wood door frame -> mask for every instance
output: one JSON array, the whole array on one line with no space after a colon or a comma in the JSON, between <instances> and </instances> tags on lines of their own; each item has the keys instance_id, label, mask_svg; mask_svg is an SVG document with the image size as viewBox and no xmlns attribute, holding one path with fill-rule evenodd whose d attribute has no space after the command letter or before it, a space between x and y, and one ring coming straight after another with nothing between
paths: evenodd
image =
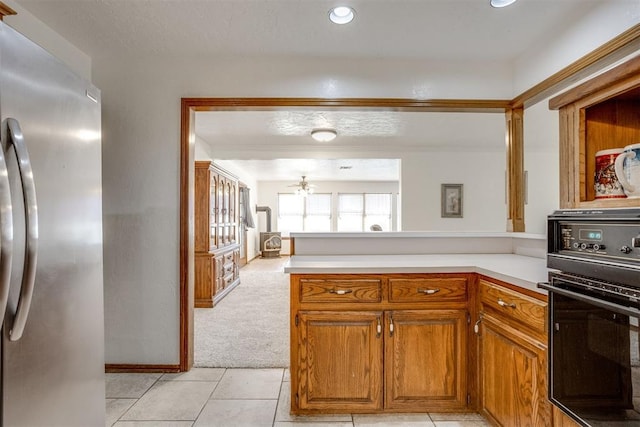
<instances>
[{"instance_id":1,"label":"wood door frame","mask_svg":"<svg viewBox=\"0 0 640 427\"><path fill-rule=\"evenodd\" d=\"M195 146L195 113L201 111L264 111L289 110L299 108L309 108L341 110L391 111L412 112L457 112L506 113L510 107L510 100L422 100L391 98L341 98L337 99L325 98L182 98L181 103L180 179L180 357L180 370L187 371L193 366L194 354L194 292L193 241L194 237L193 220L194 192L193 188L194 176L193 170Z\"/></svg>"}]
</instances>

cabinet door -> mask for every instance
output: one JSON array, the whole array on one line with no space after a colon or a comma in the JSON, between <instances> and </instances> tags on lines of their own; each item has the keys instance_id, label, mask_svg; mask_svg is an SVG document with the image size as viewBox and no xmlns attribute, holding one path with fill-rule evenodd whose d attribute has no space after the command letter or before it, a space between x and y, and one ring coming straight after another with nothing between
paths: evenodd
<instances>
[{"instance_id":1,"label":"cabinet door","mask_svg":"<svg viewBox=\"0 0 640 427\"><path fill-rule=\"evenodd\" d=\"M482 408L484 414L499 425L506 426L551 426L551 406L547 399L547 380L546 349L544 345L514 330L485 317L482 322L480 363Z\"/></svg>"},{"instance_id":2,"label":"cabinet door","mask_svg":"<svg viewBox=\"0 0 640 427\"><path fill-rule=\"evenodd\" d=\"M211 208L210 231L210 241L211 239L210 248L218 248L220 244L218 237L218 227L220 207L219 202L218 196L219 182L219 178L217 174L211 172L211 178L210 201Z\"/></svg>"},{"instance_id":3,"label":"cabinet door","mask_svg":"<svg viewBox=\"0 0 640 427\"><path fill-rule=\"evenodd\" d=\"M292 374L297 376L297 390L293 390L292 402L294 409L297 401L299 409L325 410L351 412L364 412L382 409L382 389L383 385L382 370L383 359L382 318L382 312L326 312L300 312L298 316L298 356L297 360L298 372Z\"/></svg>"},{"instance_id":4,"label":"cabinet door","mask_svg":"<svg viewBox=\"0 0 640 427\"><path fill-rule=\"evenodd\" d=\"M465 310L417 310L415 311L395 311L385 313L385 376L386 380L385 401L385 408L421 411L467 409L467 316Z\"/></svg>"}]
</instances>

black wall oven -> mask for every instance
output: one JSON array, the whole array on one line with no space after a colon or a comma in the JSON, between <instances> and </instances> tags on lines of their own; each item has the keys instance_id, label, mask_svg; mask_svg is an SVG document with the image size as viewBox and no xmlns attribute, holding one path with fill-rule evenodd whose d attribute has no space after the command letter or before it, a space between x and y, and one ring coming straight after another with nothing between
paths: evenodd
<instances>
[{"instance_id":1,"label":"black wall oven","mask_svg":"<svg viewBox=\"0 0 640 427\"><path fill-rule=\"evenodd\" d=\"M583 426L640 426L640 349L639 330L640 308L640 209L608 209L604 210L566 210L554 212L548 219L548 267L555 270L549 274L549 282L538 285L549 291L549 399Z\"/></svg>"}]
</instances>

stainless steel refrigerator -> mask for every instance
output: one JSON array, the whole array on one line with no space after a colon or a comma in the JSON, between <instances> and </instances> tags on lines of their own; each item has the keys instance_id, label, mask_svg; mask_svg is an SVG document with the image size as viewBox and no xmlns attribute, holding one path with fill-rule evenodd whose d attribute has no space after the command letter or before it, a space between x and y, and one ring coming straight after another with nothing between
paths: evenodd
<instances>
[{"instance_id":1,"label":"stainless steel refrigerator","mask_svg":"<svg viewBox=\"0 0 640 427\"><path fill-rule=\"evenodd\" d=\"M96 88L75 74L54 57L5 24L0 23L0 102L2 158L0 164L0 315L3 320L1 348L1 417L3 427L24 426L104 426L105 418L101 171L101 132L100 93Z\"/></svg>"}]
</instances>

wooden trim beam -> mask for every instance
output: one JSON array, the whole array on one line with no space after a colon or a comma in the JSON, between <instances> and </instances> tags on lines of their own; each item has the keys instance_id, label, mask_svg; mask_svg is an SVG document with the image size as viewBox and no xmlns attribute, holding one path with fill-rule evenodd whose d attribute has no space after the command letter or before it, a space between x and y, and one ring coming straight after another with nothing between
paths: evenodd
<instances>
[{"instance_id":1,"label":"wooden trim beam","mask_svg":"<svg viewBox=\"0 0 640 427\"><path fill-rule=\"evenodd\" d=\"M181 104L181 135L180 158L180 244L179 248L180 266L180 367L181 371L189 371L193 365L194 355L194 304L195 300L194 281L194 181L194 173L192 165L194 160L190 157L194 151L195 139L195 112L189 103L183 100Z\"/></svg>"},{"instance_id":2,"label":"wooden trim beam","mask_svg":"<svg viewBox=\"0 0 640 427\"><path fill-rule=\"evenodd\" d=\"M507 220L507 231L516 232L525 232L524 211L524 131L524 107L510 109L506 114L506 153L507 157L506 162Z\"/></svg>"},{"instance_id":3,"label":"wooden trim beam","mask_svg":"<svg viewBox=\"0 0 640 427\"><path fill-rule=\"evenodd\" d=\"M637 24L613 39L572 63L566 67L514 98L510 103L513 108L527 107L536 103L567 87L571 84L591 74L600 68L611 64L640 49L640 24Z\"/></svg>"},{"instance_id":4,"label":"wooden trim beam","mask_svg":"<svg viewBox=\"0 0 640 427\"><path fill-rule=\"evenodd\" d=\"M247 110L256 111L267 110L271 111L281 109L330 108L334 110L359 108L363 110L369 109L374 110L410 112L467 112L500 113L508 109L511 101L505 100L439 99L421 100L398 98L341 98L337 99L323 98L183 98L182 102L187 104L196 111L240 111Z\"/></svg>"},{"instance_id":5,"label":"wooden trim beam","mask_svg":"<svg viewBox=\"0 0 640 427\"><path fill-rule=\"evenodd\" d=\"M17 15L17 12L8 6L3 2L0 2L0 21L2 21L3 20L5 16Z\"/></svg>"},{"instance_id":6,"label":"wooden trim beam","mask_svg":"<svg viewBox=\"0 0 640 427\"><path fill-rule=\"evenodd\" d=\"M557 96L549 100L549 108L553 110L557 110L567 105L613 86L618 85L629 79L636 78L640 71L640 55L616 67L593 78L588 81Z\"/></svg>"},{"instance_id":7,"label":"wooden trim beam","mask_svg":"<svg viewBox=\"0 0 640 427\"><path fill-rule=\"evenodd\" d=\"M192 266L193 240L193 207L194 201L192 164L193 146L195 139L194 121L196 111L222 111L265 110L319 108L329 108L333 110L357 108L363 110L431 112L466 112L505 113L509 108L509 100L420 100L393 98L355 98L335 99L313 98L182 98L181 103L180 182L180 337L180 370L187 371L193 366L193 329L194 291ZM291 239L291 254L295 254L295 240Z\"/></svg>"},{"instance_id":8,"label":"wooden trim beam","mask_svg":"<svg viewBox=\"0 0 640 427\"><path fill-rule=\"evenodd\" d=\"M180 365L156 365L134 364L105 364L105 372L108 373L174 373L181 372L181 368Z\"/></svg>"}]
</instances>

